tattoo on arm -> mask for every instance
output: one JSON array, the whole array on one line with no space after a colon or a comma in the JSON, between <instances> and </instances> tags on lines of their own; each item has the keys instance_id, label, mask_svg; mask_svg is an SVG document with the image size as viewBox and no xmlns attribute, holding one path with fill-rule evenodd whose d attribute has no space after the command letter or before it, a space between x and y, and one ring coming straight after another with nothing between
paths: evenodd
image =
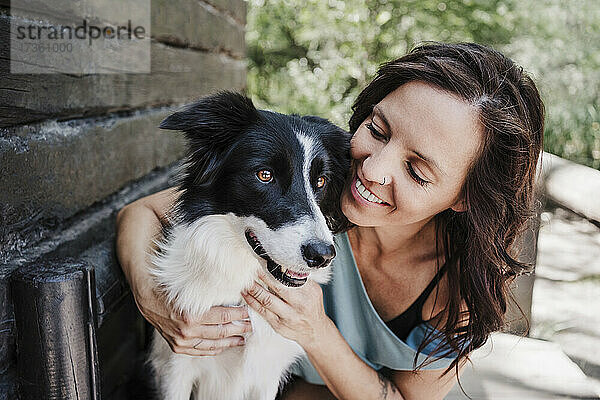
<instances>
[{"instance_id":1,"label":"tattoo on arm","mask_svg":"<svg viewBox=\"0 0 600 400\"><path fill-rule=\"evenodd\" d=\"M398 393L397 389L394 383L390 381L388 377L386 377L386 376L382 370L378 370L377 373L379 380L379 381L381 388L380 395L381 399L385 400L390 392L393 394Z\"/></svg>"}]
</instances>

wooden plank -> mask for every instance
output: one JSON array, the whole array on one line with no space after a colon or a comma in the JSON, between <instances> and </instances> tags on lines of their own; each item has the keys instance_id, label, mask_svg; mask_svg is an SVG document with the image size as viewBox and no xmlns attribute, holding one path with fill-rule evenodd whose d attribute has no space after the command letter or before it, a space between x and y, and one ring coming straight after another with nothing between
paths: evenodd
<instances>
[{"instance_id":1,"label":"wooden plank","mask_svg":"<svg viewBox=\"0 0 600 400\"><path fill-rule=\"evenodd\" d=\"M570 210L599 225L600 225L600 171L594 169L589 167L572 162L549 153L543 152L543 159L542 176L544 184L544 189L546 198L563 208Z\"/></svg>"},{"instance_id":2,"label":"wooden plank","mask_svg":"<svg viewBox=\"0 0 600 400\"><path fill-rule=\"evenodd\" d=\"M152 7L152 37L161 42L203 49L210 51L223 51L237 58L243 58L245 54L245 38L244 25L230 17L229 13L225 13L208 3L202 1L176 0L154 0Z\"/></svg>"},{"instance_id":3,"label":"wooden plank","mask_svg":"<svg viewBox=\"0 0 600 400\"><path fill-rule=\"evenodd\" d=\"M185 155L185 143L182 134L158 129L159 122L174 109L165 108L123 117L111 117L63 122L48 122L40 125L19 127L9 130L10 134L0 139L0 157L2 161L0 179L0 187L9 189L0 191L0 204L15 210L40 210L45 218L52 217L63 219L113 193L130 181L141 177L156 167L165 166Z\"/></svg>"},{"instance_id":4,"label":"wooden plank","mask_svg":"<svg viewBox=\"0 0 600 400\"><path fill-rule=\"evenodd\" d=\"M80 23L84 17L91 22L104 23L126 23L128 19L140 23L150 19L152 0L130 0L126 2L115 0L76 1L68 0L53 0L49 2L42 0L0 0L0 6L10 9L12 15L28 18L33 21L51 21L57 23Z\"/></svg>"},{"instance_id":5,"label":"wooden plank","mask_svg":"<svg viewBox=\"0 0 600 400\"><path fill-rule=\"evenodd\" d=\"M176 48L154 41L151 45L151 74L111 74L79 75L56 74L34 75L10 74L7 63L0 63L0 128L50 118L68 118L102 114L111 111L187 102L215 90L228 88L242 90L246 85L245 62L218 53L195 51L190 49ZM0 20L0 29L7 29L8 18L4 15ZM8 55L0 53L0 59L8 60ZM7 48L0 46L0 51Z\"/></svg>"},{"instance_id":6,"label":"wooden plank","mask_svg":"<svg viewBox=\"0 0 600 400\"><path fill-rule=\"evenodd\" d=\"M45 21L44 24L53 26L68 25L81 22L84 15L99 26L112 26L123 25L130 19L134 25L140 24L157 41L182 46L187 46L214 52L224 51L241 59L245 53L245 34L244 30L246 9L244 1L234 0L215 2L208 2L200 0L138 0L134 2L110 1L98 1L84 4L70 0L57 0L50 2L43 0L26 0L29 10L14 10L13 17L16 13L22 17ZM0 5L9 1L0 0ZM107 2L111 6L102 6Z\"/></svg>"}]
</instances>

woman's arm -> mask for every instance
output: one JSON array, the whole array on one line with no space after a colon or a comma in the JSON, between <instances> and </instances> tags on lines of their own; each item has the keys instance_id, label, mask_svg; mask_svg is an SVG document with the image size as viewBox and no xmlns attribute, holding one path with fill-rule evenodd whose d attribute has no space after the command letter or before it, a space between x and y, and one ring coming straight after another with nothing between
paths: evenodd
<instances>
[{"instance_id":1,"label":"woman's arm","mask_svg":"<svg viewBox=\"0 0 600 400\"><path fill-rule=\"evenodd\" d=\"M442 377L444 370L398 371L392 371L389 375L373 369L361 360L352 350L332 322L328 333L324 333L322 340L315 341L312 345L305 349L309 359L327 386L338 399L415 399L442 400L456 383L456 374L454 370Z\"/></svg>"},{"instance_id":2,"label":"woman's arm","mask_svg":"<svg viewBox=\"0 0 600 400\"><path fill-rule=\"evenodd\" d=\"M117 216L117 233L116 248L118 260L129 283L137 305L142 314L162 335L176 353L192 355L212 355L217 354L227 347L242 345L244 339L240 335L251 330L250 321L244 321L238 325L230 322L248 318L247 308L241 307L213 307L198 320L190 320L186 315L181 315L175 311L157 289L149 271L150 260L149 256L153 250L153 240L161 236L162 225L167 223L167 215L178 195L178 188L169 188L131 203L120 210Z\"/></svg>"},{"instance_id":3,"label":"woman's arm","mask_svg":"<svg viewBox=\"0 0 600 400\"><path fill-rule=\"evenodd\" d=\"M173 187L139 199L127 205L118 212L116 221L117 233L116 248L117 256L123 271L136 299L152 288L146 269L150 262L149 255L153 249L152 241L160 237L162 228L167 223L166 214L177 198L177 189Z\"/></svg>"},{"instance_id":4,"label":"woman's arm","mask_svg":"<svg viewBox=\"0 0 600 400\"><path fill-rule=\"evenodd\" d=\"M268 285L270 292L255 284L244 297L250 306L262 315L273 327L277 332L288 338L297 342L302 346L311 362L335 398L347 400L358 399L362 400L369 399L443 399L456 381L456 371L451 371L442 378L443 370L424 370L414 373L410 371L394 371L389 378L371 368L358 357L350 347L332 321L325 314L322 301L322 290L316 283L309 281L303 287L291 289L277 284L267 275L261 273L261 279Z\"/></svg>"}]
</instances>

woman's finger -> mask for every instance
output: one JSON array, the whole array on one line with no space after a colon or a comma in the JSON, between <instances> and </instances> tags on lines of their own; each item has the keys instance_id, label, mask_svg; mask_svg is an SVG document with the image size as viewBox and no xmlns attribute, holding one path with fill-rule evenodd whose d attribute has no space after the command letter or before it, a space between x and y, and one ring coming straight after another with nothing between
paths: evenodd
<instances>
[{"instance_id":1,"label":"woman's finger","mask_svg":"<svg viewBox=\"0 0 600 400\"><path fill-rule=\"evenodd\" d=\"M313 286L321 287L316 282L309 280L302 286L297 288L292 288L284 286L280 284L264 272L260 271L258 275L261 280L268 286L269 290L292 308L296 308L301 307L313 290L315 290Z\"/></svg>"},{"instance_id":2,"label":"woman's finger","mask_svg":"<svg viewBox=\"0 0 600 400\"><path fill-rule=\"evenodd\" d=\"M271 311L266 308L255 299L255 298L248 294L242 293L243 298L244 298L250 307L251 307L274 327L274 325L278 323L279 317Z\"/></svg>"},{"instance_id":3,"label":"woman's finger","mask_svg":"<svg viewBox=\"0 0 600 400\"><path fill-rule=\"evenodd\" d=\"M270 291L275 294L280 298L285 301L285 299L289 294L289 289L276 281L269 275L263 271L259 269L258 276L262 282L263 281Z\"/></svg>"},{"instance_id":4,"label":"woman's finger","mask_svg":"<svg viewBox=\"0 0 600 400\"><path fill-rule=\"evenodd\" d=\"M191 323L212 324L226 324L235 321L243 320L249 318L247 307L241 306L234 307L234 306L227 307L223 306L216 306L212 307L198 319L192 319L188 317L184 318L185 322Z\"/></svg>"},{"instance_id":5,"label":"woman's finger","mask_svg":"<svg viewBox=\"0 0 600 400\"><path fill-rule=\"evenodd\" d=\"M251 331L252 327L251 323L248 319L247 321L239 321L222 324L201 325L195 324L187 324L180 328L180 335L184 338L195 338L218 339L226 338L231 336L240 335Z\"/></svg>"},{"instance_id":6,"label":"woman's finger","mask_svg":"<svg viewBox=\"0 0 600 400\"><path fill-rule=\"evenodd\" d=\"M201 338L179 339L174 339L174 346L175 346L181 349L186 348L191 351L195 350L204 351L212 351L221 350L230 347L241 346L245 344L245 339L239 335L222 339L207 339Z\"/></svg>"},{"instance_id":7,"label":"woman's finger","mask_svg":"<svg viewBox=\"0 0 600 400\"><path fill-rule=\"evenodd\" d=\"M281 299L264 289L257 282L244 293L242 295L250 307L251 307L271 323L275 323L286 314L287 308L289 308Z\"/></svg>"}]
</instances>

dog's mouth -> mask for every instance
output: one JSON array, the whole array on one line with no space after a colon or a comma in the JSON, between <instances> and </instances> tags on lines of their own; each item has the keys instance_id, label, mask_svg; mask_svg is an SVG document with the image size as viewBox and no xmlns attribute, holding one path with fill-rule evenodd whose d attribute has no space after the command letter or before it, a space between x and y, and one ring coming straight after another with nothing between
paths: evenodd
<instances>
[{"instance_id":1,"label":"dog's mouth","mask_svg":"<svg viewBox=\"0 0 600 400\"><path fill-rule=\"evenodd\" d=\"M247 241L257 255L267 261L267 269L276 280L289 287L299 287L305 284L310 273L301 273L290 270L274 262L267 254L262 245L254 233L250 230L246 230L245 235Z\"/></svg>"}]
</instances>

